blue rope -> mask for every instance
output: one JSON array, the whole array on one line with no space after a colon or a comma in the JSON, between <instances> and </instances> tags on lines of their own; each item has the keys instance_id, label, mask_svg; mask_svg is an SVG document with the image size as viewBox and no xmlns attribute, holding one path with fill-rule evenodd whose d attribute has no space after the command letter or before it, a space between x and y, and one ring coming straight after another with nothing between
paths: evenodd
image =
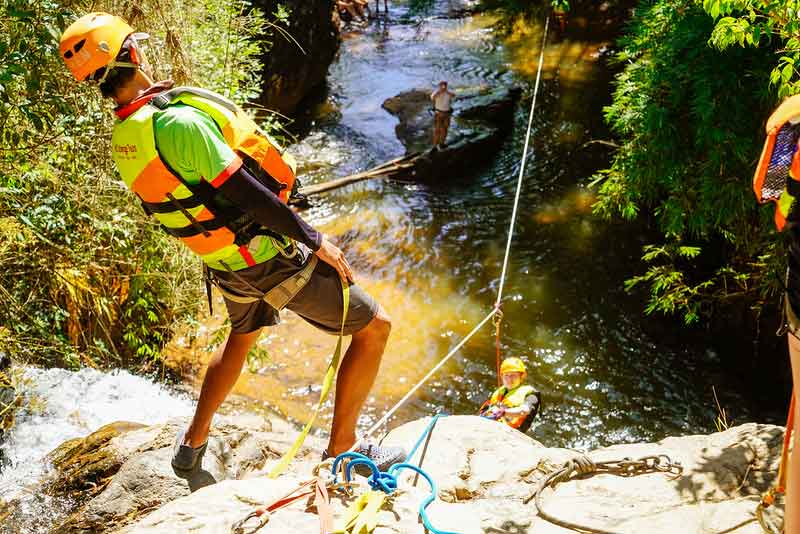
<instances>
[{"instance_id":1,"label":"blue rope","mask_svg":"<svg viewBox=\"0 0 800 534\"><path fill-rule=\"evenodd\" d=\"M427 507L433 502L438 494L438 490L436 485L432 479L423 469L408 463L396 464L390 467L388 472L393 476L398 471L402 469L409 469L418 473L424 477L429 484L431 492L429 496L424 499L420 504L419 511L419 515L423 522L425 528L432 534L460 534L455 532L441 530L437 529L431 524L426 511Z\"/></svg>"},{"instance_id":2,"label":"blue rope","mask_svg":"<svg viewBox=\"0 0 800 534\"><path fill-rule=\"evenodd\" d=\"M423 500L419 508L419 515L423 522L425 528L433 534L460 534L458 533L439 530L432 526L428 518L426 509L435 499L438 493L437 487L432 479L422 468L409 463L400 463L392 465L386 472L381 472L373 461L363 454L352 452L346 452L337 456L332 466L332 471L334 475L334 485L338 479L338 468L341 461L345 459L350 459L345 468L345 481L351 482L353 468L359 465L366 465L372 473L367 479L371 489L380 490L390 495L397 487L397 477L396 473L402 469L410 469L423 476L429 484L431 491L430 495ZM411 460L425 439L432 430L438 418L445 416L445 414L436 414L416 443L407 457L407 461Z\"/></svg>"},{"instance_id":3,"label":"blue rope","mask_svg":"<svg viewBox=\"0 0 800 534\"><path fill-rule=\"evenodd\" d=\"M410 462L413 457L425 439L432 430L436 423L439 418L447 415L445 414L439 413L434 416L413 447L410 453L408 454L406 462Z\"/></svg>"}]
</instances>

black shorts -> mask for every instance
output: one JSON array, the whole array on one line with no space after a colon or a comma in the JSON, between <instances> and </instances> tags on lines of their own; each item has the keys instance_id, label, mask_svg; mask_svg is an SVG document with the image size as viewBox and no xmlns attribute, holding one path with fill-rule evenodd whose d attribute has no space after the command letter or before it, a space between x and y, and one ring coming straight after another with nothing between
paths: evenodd
<instances>
[{"instance_id":1,"label":"black shorts","mask_svg":"<svg viewBox=\"0 0 800 534\"><path fill-rule=\"evenodd\" d=\"M319 261L309 281L286 306L313 326L332 334L340 334L343 302L342 288L338 272L326 263ZM285 258L281 253L269 261L235 272L239 276L264 293L303 268L310 256L309 252L301 247L294 258ZM224 299L234 333L249 333L266 326L273 326L280 322L278 310L263 301L244 304ZM364 328L378 313L379 305L373 298L357 285L351 283L349 307L343 334L349 335ZM226 289L235 293L252 294L252 290L235 276L228 272L214 270L214 276L220 279Z\"/></svg>"}]
</instances>

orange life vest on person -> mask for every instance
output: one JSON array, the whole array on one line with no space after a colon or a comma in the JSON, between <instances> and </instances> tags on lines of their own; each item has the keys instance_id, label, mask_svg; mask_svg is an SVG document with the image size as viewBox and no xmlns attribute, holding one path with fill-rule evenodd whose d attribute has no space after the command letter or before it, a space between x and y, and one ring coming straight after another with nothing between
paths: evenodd
<instances>
[{"instance_id":1,"label":"orange life vest on person","mask_svg":"<svg viewBox=\"0 0 800 534\"><path fill-rule=\"evenodd\" d=\"M540 402L540 395L532 386L526 385L520 385L510 391L504 386L497 388L489 399L482 405L479 415L484 416L490 416L491 409L496 405L500 405L510 408L516 408L523 405L526 398L531 395L535 395ZM503 415L499 420L516 429L523 431L527 430L538 412L539 403L537 402L536 408L529 413L512 416Z\"/></svg>"},{"instance_id":2,"label":"orange life vest on person","mask_svg":"<svg viewBox=\"0 0 800 534\"><path fill-rule=\"evenodd\" d=\"M776 204L775 223L779 231L783 229L786 223L793 215L794 200L800 193L800 154L798 154L798 139L800 139L800 95L796 95L784 101L772 114L766 124L767 136L753 180L753 187L757 200L761 203L772 202Z\"/></svg>"},{"instance_id":3,"label":"orange life vest on person","mask_svg":"<svg viewBox=\"0 0 800 534\"><path fill-rule=\"evenodd\" d=\"M128 105L123 119L116 124L113 134L114 160L125 183L139 197L145 210L159 221L166 232L180 239L210 267L219 270L239 270L269 260L289 243L284 236L273 235L253 222L249 215L231 206L222 207L215 200L217 188L242 165L286 203L295 182L294 161L286 154L238 106L216 93L193 87L177 87L160 93L145 96ZM208 114L218 126L225 140L239 158L217 177L210 177L191 183L169 168L161 158L156 146L153 123L155 113L177 103L191 106Z\"/></svg>"}]
</instances>

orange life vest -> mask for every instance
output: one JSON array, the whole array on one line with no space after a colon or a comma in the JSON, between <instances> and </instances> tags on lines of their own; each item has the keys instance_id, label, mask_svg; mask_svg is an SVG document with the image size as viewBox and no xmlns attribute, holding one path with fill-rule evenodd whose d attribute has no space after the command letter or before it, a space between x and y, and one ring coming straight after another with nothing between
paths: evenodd
<instances>
[{"instance_id":1,"label":"orange life vest","mask_svg":"<svg viewBox=\"0 0 800 534\"><path fill-rule=\"evenodd\" d=\"M145 210L158 219L166 232L180 239L210 267L219 270L239 270L269 260L288 244L285 237L270 234L253 223L249 216L234 207L222 207L215 202L216 190L241 164L286 203L295 181L294 161L286 154L237 106L217 93L191 87L178 87L152 95L148 95L131 103L124 118L116 124L112 138L115 162L124 181L140 199ZM219 175L191 183L169 168L161 158L156 145L153 125L155 113L177 103L188 105L207 113L218 126L226 142L240 158Z\"/></svg>"},{"instance_id":2,"label":"orange life vest","mask_svg":"<svg viewBox=\"0 0 800 534\"><path fill-rule=\"evenodd\" d=\"M526 398L531 395L535 395L539 401L541 396L532 386L526 385L520 385L510 391L504 386L497 388L489 399L482 405L479 415L491 418L491 411L494 406L500 405L510 408L516 408L523 405ZM536 408L529 413L512 416L503 415L499 420L516 429L523 431L527 430L538 412L539 403L537 402Z\"/></svg>"},{"instance_id":3,"label":"orange life vest","mask_svg":"<svg viewBox=\"0 0 800 534\"><path fill-rule=\"evenodd\" d=\"M800 95L796 95L784 101L771 115L766 125L767 136L754 177L753 186L757 200L761 203L772 202L776 204L775 223L779 231L783 229L792 212L795 197L800 196L800 154L798 154L798 140L800 136Z\"/></svg>"}]
</instances>

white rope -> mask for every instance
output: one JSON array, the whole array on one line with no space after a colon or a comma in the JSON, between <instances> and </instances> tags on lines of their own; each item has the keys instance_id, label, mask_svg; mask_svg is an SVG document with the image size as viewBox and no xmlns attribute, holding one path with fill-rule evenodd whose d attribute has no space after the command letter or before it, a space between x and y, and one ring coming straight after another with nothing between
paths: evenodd
<instances>
[{"instance_id":1,"label":"white rope","mask_svg":"<svg viewBox=\"0 0 800 534\"><path fill-rule=\"evenodd\" d=\"M382 417L359 438L350 450L354 450L385 423L409 398L471 338L479 331L482 326L498 313L510 255L511 245L519 202L528 150L532 127L532 123L541 76L549 23L549 16L545 23L543 38L534 90L520 170L516 191L505 254L496 303L494 308L445 356L419 381Z\"/></svg>"},{"instance_id":2,"label":"white rope","mask_svg":"<svg viewBox=\"0 0 800 534\"><path fill-rule=\"evenodd\" d=\"M481 327L495 315L495 311L493 310L488 314L444 357L419 381L379 420L372 426L354 446L354 448L362 441L371 435L393 415L413 394L418 389L472 337L479 331Z\"/></svg>"},{"instance_id":3,"label":"white rope","mask_svg":"<svg viewBox=\"0 0 800 534\"><path fill-rule=\"evenodd\" d=\"M546 17L542 43L532 101L521 163L516 189L515 197L509 229L503 264L495 307L497 309L501 303L510 254L512 241L518 209L529 144L532 129L532 125L542 70L546 42L549 24L549 17Z\"/></svg>"}]
</instances>

